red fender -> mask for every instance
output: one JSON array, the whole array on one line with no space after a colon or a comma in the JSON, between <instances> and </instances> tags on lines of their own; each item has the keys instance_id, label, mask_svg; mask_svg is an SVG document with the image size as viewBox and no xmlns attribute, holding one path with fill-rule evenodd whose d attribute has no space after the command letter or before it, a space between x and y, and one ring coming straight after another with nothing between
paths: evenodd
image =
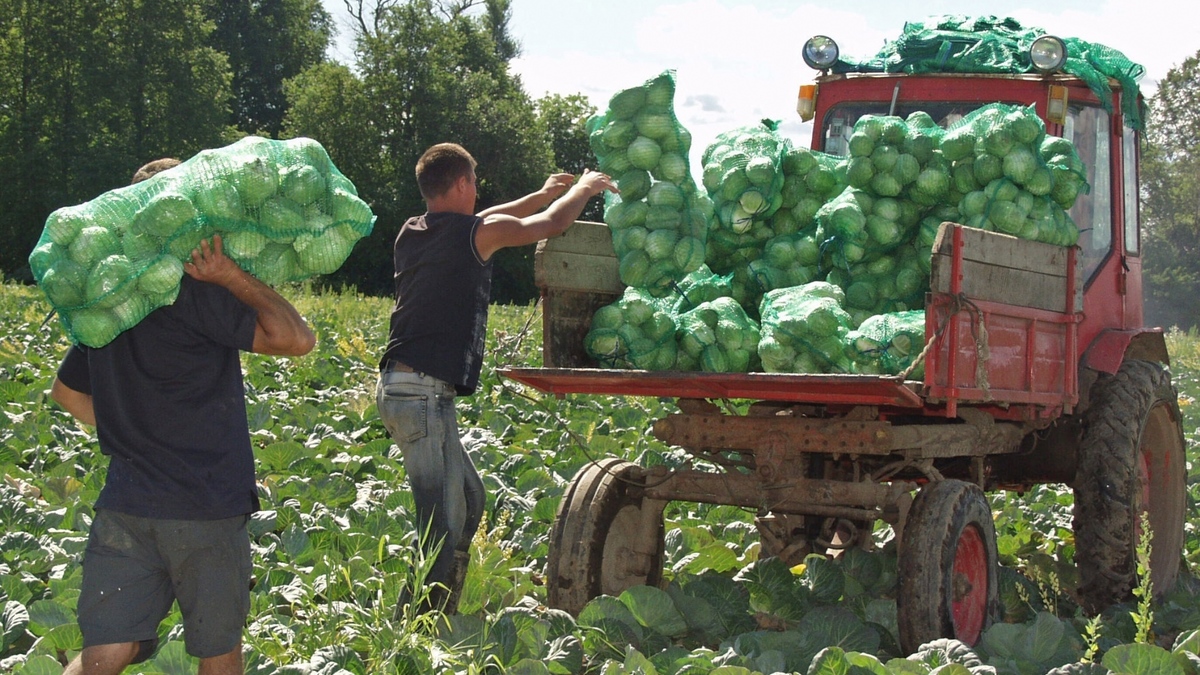
<instances>
[{"instance_id":1,"label":"red fender","mask_svg":"<svg viewBox=\"0 0 1200 675\"><path fill-rule=\"evenodd\" d=\"M1110 329L1102 332L1089 346L1084 352L1082 365L1090 369L1115 375L1125 358L1138 359L1158 362L1169 365L1170 361L1165 342L1164 334L1161 328L1130 330Z\"/></svg>"}]
</instances>

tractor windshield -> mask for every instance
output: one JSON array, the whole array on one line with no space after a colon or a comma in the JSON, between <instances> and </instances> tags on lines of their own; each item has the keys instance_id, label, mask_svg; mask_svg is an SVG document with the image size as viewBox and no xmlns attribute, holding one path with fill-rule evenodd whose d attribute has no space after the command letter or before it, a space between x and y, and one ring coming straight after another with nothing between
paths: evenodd
<instances>
[{"instance_id":1,"label":"tractor windshield","mask_svg":"<svg viewBox=\"0 0 1200 675\"><path fill-rule=\"evenodd\" d=\"M1080 230L1079 244L1082 254L1085 279L1089 279L1108 253L1112 242L1110 199L1110 123L1108 113L1096 106L1071 104L1063 136L1071 140L1086 168L1090 193L1080 193L1069 213ZM864 115L889 115L888 102L855 102L838 104L828 111L823 130L824 153L842 156L848 155L848 145L855 123ZM892 115L904 117L919 110L927 113L944 129L985 104L978 102L948 102L910 101L897 103Z\"/></svg>"}]
</instances>

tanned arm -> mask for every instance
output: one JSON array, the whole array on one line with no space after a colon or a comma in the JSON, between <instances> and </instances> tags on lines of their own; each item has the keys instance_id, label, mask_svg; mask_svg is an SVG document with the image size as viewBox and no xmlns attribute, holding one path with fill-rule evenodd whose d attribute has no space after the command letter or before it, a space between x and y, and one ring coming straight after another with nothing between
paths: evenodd
<instances>
[{"instance_id":1,"label":"tanned arm","mask_svg":"<svg viewBox=\"0 0 1200 675\"><path fill-rule=\"evenodd\" d=\"M310 328L294 307L274 290L245 271L223 253L221 235L214 235L211 245L206 239L192 253L192 261L185 264L185 272L197 280L216 284L225 288L241 301L256 310L257 316L252 351L261 354L291 356L305 355L313 349L316 339Z\"/></svg>"},{"instance_id":2,"label":"tanned arm","mask_svg":"<svg viewBox=\"0 0 1200 675\"><path fill-rule=\"evenodd\" d=\"M552 174L540 190L529 194L517 200L492 207L476 214L483 218L495 215L505 215L520 218L525 218L531 216L544 208L568 190L575 180L573 175L566 173Z\"/></svg>"},{"instance_id":3,"label":"tanned arm","mask_svg":"<svg viewBox=\"0 0 1200 675\"><path fill-rule=\"evenodd\" d=\"M483 223L477 228L475 242L480 255L486 261L497 251L502 248L526 245L559 235L568 229L582 212L589 200L607 190L616 192L617 188L612 180L603 173L586 171L580 180L546 210L528 217L520 218L508 215L493 215L485 218Z\"/></svg>"}]
</instances>

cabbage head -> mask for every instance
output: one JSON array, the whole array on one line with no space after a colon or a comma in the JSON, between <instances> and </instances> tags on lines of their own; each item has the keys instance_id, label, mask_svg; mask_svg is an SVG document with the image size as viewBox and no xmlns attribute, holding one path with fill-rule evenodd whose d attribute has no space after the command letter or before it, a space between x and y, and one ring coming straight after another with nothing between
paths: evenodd
<instances>
[{"instance_id":1,"label":"cabbage head","mask_svg":"<svg viewBox=\"0 0 1200 675\"><path fill-rule=\"evenodd\" d=\"M143 293L151 295L158 295L166 293L177 287L184 273L184 265L179 259L169 255L162 255L143 271L138 279L138 290Z\"/></svg>"},{"instance_id":2,"label":"cabbage head","mask_svg":"<svg viewBox=\"0 0 1200 675\"><path fill-rule=\"evenodd\" d=\"M158 237L169 237L192 221L198 214L196 207L189 199L180 193L167 191L156 195L134 217L134 230Z\"/></svg>"}]
</instances>

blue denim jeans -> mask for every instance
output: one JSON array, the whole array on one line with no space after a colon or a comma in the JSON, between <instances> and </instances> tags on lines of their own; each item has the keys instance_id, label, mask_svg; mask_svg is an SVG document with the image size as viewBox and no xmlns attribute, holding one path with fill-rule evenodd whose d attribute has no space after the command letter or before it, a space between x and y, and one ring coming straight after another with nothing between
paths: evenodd
<instances>
[{"instance_id":1,"label":"blue denim jeans","mask_svg":"<svg viewBox=\"0 0 1200 675\"><path fill-rule=\"evenodd\" d=\"M467 551L482 518L485 493L480 477L461 442L456 419L454 388L446 382L421 373L386 371L381 374L377 387L377 407L382 420L393 440L401 450L415 502L418 520L418 534L423 536L428 531L426 551L431 552L437 545L441 546L426 583L451 584L455 551Z\"/></svg>"}]
</instances>

